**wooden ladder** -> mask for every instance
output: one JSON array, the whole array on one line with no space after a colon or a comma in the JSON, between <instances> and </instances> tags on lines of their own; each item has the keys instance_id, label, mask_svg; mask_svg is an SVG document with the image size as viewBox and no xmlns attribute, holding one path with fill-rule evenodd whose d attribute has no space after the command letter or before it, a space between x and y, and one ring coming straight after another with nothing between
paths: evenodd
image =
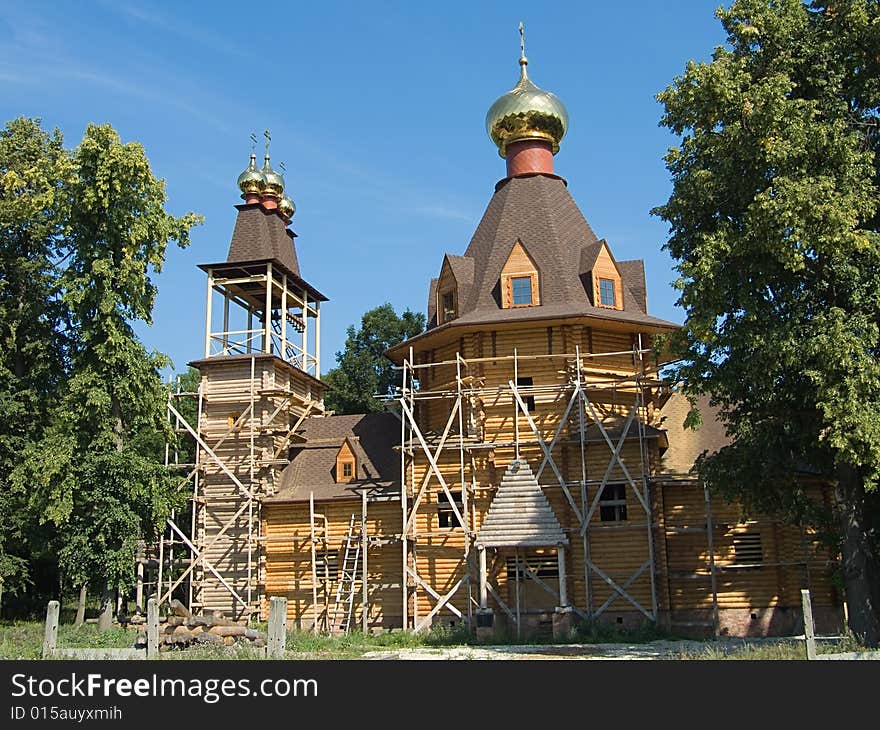
<instances>
[{"instance_id":1,"label":"wooden ladder","mask_svg":"<svg viewBox=\"0 0 880 730\"><path fill-rule=\"evenodd\" d=\"M339 580L336 593L334 611L330 626L331 633L335 630L340 630L345 634L349 633L352 619L355 584L358 579L357 575L361 546L361 534L355 532L358 522L355 514L352 514L346 539L344 556Z\"/></svg>"}]
</instances>

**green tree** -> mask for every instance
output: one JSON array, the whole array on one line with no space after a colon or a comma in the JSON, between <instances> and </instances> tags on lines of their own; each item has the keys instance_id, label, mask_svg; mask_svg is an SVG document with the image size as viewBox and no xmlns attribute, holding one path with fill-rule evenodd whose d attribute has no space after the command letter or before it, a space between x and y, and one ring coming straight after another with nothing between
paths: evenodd
<instances>
[{"instance_id":1,"label":"green tree","mask_svg":"<svg viewBox=\"0 0 880 730\"><path fill-rule=\"evenodd\" d=\"M75 176L65 188L64 217L69 258L60 282L71 319L70 375L52 410L51 423L42 439L27 449L15 479L32 493L32 504L57 531L59 564L68 581L80 586L89 583L105 588L104 615L108 616L109 589L130 586L134 576L134 561L138 539L152 540L181 495L174 489L177 479L167 472L152 447L157 430L171 437L165 419L166 390L157 371L170 363L164 355L146 350L131 329L134 319L150 323L156 288L149 275L160 270L169 241L187 246L190 228L200 221L193 213L176 219L165 211L164 182L154 177L141 144L123 144L111 126L89 126L73 157Z\"/></svg>"},{"instance_id":2,"label":"green tree","mask_svg":"<svg viewBox=\"0 0 880 730\"><path fill-rule=\"evenodd\" d=\"M423 313L414 313L408 309L398 316L390 302L365 312L362 318L360 328L356 330L353 324L348 327L344 350L336 353L337 367L328 372L324 378L329 387L325 400L327 407L339 414L352 414L382 411L382 403L373 396L391 393L400 382L400 374L392 368L392 363L383 355L387 349L422 332L425 326L425 317Z\"/></svg>"},{"instance_id":3,"label":"green tree","mask_svg":"<svg viewBox=\"0 0 880 730\"><path fill-rule=\"evenodd\" d=\"M70 179L72 165L58 130L51 135L41 129L39 119L17 118L0 131L0 515L0 587L18 593L28 581L28 564L31 551L39 548L43 540L27 506L27 493L12 486L10 476L26 446L41 437L47 424L50 400L64 375L67 345L63 331L67 312L59 299L58 272L55 266L63 233L63 221L59 212L65 183Z\"/></svg>"},{"instance_id":4,"label":"green tree","mask_svg":"<svg viewBox=\"0 0 880 730\"><path fill-rule=\"evenodd\" d=\"M727 426L733 443L698 466L710 486L742 501L748 510L780 511L797 520L810 517L798 472L815 474L836 487L835 512L851 629L867 645L876 646L880 637L880 558L877 487L880 468L880 239L878 232L878 148L880 137L880 4L866 0L842 0L805 4L798 0L738 0L716 13L728 34L728 46L717 48L710 63L693 63L658 97L665 107L662 123L683 139L665 157L674 184L671 198L655 211L671 225L667 248L677 261L679 302L686 310L686 322L676 341L685 360L676 370L690 394L709 393Z\"/></svg>"}]
</instances>

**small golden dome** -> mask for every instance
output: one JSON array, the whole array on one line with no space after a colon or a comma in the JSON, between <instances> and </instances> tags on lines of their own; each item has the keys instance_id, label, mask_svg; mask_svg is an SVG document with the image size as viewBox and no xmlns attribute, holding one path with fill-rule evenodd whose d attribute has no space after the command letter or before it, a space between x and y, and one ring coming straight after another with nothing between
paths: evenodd
<instances>
[{"instance_id":1,"label":"small golden dome","mask_svg":"<svg viewBox=\"0 0 880 730\"><path fill-rule=\"evenodd\" d=\"M283 195L278 204L278 210L283 216L289 220L292 218L296 211L295 205L290 197L286 195Z\"/></svg>"},{"instance_id":2,"label":"small golden dome","mask_svg":"<svg viewBox=\"0 0 880 730\"><path fill-rule=\"evenodd\" d=\"M253 152L250 157L250 164L239 176L237 182L239 188L243 194L243 197L249 194L260 194L265 181L263 174L260 170L256 168L256 156Z\"/></svg>"},{"instance_id":3,"label":"small golden dome","mask_svg":"<svg viewBox=\"0 0 880 730\"><path fill-rule=\"evenodd\" d=\"M507 145L516 141L534 139L550 141L554 155L558 152L560 142L568 128L568 115L565 106L557 96L536 86L528 77L527 68L528 60L524 55L520 57L521 75L516 86L493 103L486 116L486 128L491 139L498 146L500 156L505 157Z\"/></svg>"},{"instance_id":4,"label":"small golden dome","mask_svg":"<svg viewBox=\"0 0 880 730\"><path fill-rule=\"evenodd\" d=\"M273 196L279 198L283 195L284 189L284 181L281 174L272 169L269 163L269 157L268 153L265 157L264 165L262 169L262 174L264 179L262 188L260 192L264 195Z\"/></svg>"}]
</instances>

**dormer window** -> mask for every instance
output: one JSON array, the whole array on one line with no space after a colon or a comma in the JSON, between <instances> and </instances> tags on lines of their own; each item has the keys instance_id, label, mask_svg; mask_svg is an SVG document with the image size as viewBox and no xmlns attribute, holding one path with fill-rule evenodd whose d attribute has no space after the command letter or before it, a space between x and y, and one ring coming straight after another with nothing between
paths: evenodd
<instances>
[{"instance_id":1,"label":"dormer window","mask_svg":"<svg viewBox=\"0 0 880 730\"><path fill-rule=\"evenodd\" d=\"M501 293L501 306L505 308L526 307L540 305L539 273L536 264L524 247L518 240L513 247L507 261L502 268L500 285Z\"/></svg>"},{"instance_id":2,"label":"dormer window","mask_svg":"<svg viewBox=\"0 0 880 730\"><path fill-rule=\"evenodd\" d=\"M350 442L347 438L341 446L337 453L336 462L336 476L335 481L338 483L347 483L352 481L356 478L357 470L357 458Z\"/></svg>"},{"instance_id":3,"label":"dormer window","mask_svg":"<svg viewBox=\"0 0 880 730\"><path fill-rule=\"evenodd\" d=\"M599 286L599 301L601 306L616 308L615 283L613 279L599 278L598 282Z\"/></svg>"},{"instance_id":4,"label":"dormer window","mask_svg":"<svg viewBox=\"0 0 880 730\"><path fill-rule=\"evenodd\" d=\"M441 294L440 300L440 318L441 324L450 321L456 317L455 296L454 291L448 291Z\"/></svg>"}]
</instances>

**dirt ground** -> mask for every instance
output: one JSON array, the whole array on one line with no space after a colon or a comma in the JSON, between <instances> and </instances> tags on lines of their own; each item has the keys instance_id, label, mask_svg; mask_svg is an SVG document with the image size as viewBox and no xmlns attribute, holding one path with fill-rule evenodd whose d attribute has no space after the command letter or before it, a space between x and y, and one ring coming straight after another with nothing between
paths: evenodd
<instances>
[{"instance_id":1,"label":"dirt ground","mask_svg":"<svg viewBox=\"0 0 880 730\"><path fill-rule=\"evenodd\" d=\"M366 652L361 659L431 660L660 660L741 658L754 659L806 659L804 643L789 637L784 639L721 639L709 642L686 640L659 640L648 643L621 643L548 645L432 647L405 648ZM820 644L820 658L852 660L880 659L880 651L831 653L841 637L826 637Z\"/></svg>"},{"instance_id":2,"label":"dirt ground","mask_svg":"<svg viewBox=\"0 0 880 730\"><path fill-rule=\"evenodd\" d=\"M364 653L362 659L437 660L629 660L646 660L679 659L685 656L697 656L711 647L717 651L723 648L732 652L744 647L744 641L738 641L708 643L697 641L658 641L642 644L623 644L619 643L597 644L535 645L521 646L507 645L497 646L431 647L404 648L385 651L375 651Z\"/></svg>"}]
</instances>

